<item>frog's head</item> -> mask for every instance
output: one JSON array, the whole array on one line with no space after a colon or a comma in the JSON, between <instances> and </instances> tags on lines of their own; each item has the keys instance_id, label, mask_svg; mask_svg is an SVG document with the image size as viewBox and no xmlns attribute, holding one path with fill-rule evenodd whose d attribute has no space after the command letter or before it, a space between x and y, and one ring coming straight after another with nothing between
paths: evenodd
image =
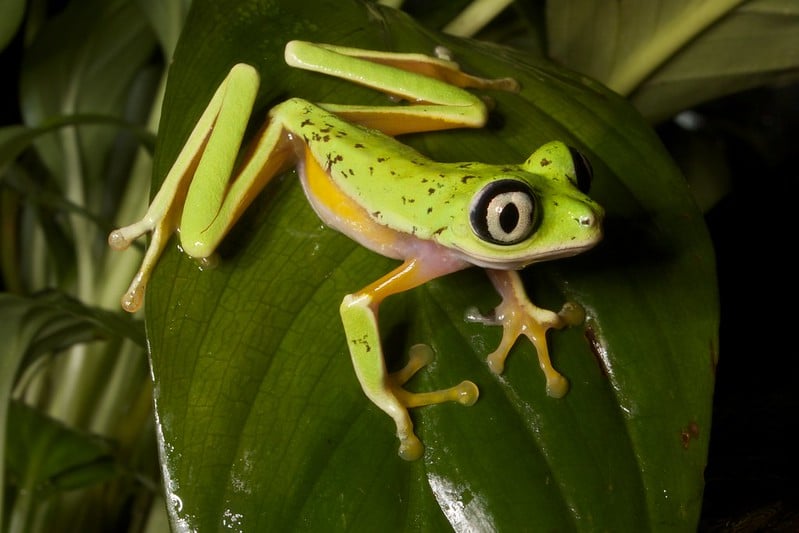
<instances>
[{"instance_id":1,"label":"frog's head","mask_svg":"<svg viewBox=\"0 0 799 533\"><path fill-rule=\"evenodd\" d=\"M582 154L560 142L550 142L534 152L518 170L486 182L475 189L468 207L470 232L464 232L454 246L469 256L470 263L489 268L520 268L531 263L574 255L593 247L601 238L603 209L587 196L592 176L591 167Z\"/></svg>"}]
</instances>

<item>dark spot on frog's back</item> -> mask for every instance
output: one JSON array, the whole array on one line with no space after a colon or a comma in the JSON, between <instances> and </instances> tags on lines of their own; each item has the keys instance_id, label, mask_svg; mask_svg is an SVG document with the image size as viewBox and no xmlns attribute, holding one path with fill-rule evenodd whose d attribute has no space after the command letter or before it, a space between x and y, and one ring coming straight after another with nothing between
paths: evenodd
<instances>
[{"instance_id":1,"label":"dark spot on frog's back","mask_svg":"<svg viewBox=\"0 0 799 533\"><path fill-rule=\"evenodd\" d=\"M326 158L326 170L329 171L336 164L343 160L343 156L340 154L327 153Z\"/></svg>"},{"instance_id":2,"label":"dark spot on frog's back","mask_svg":"<svg viewBox=\"0 0 799 533\"><path fill-rule=\"evenodd\" d=\"M354 148L364 148L364 145L361 143L355 143L354 146Z\"/></svg>"},{"instance_id":3,"label":"dark spot on frog's back","mask_svg":"<svg viewBox=\"0 0 799 533\"><path fill-rule=\"evenodd\" d=\"M435 193L436 191L436 189L434 188L429 188L428 191L428 195L431 195Z\"/></svg>"},{"instance_id":4,"label":"dark spot on frog's back","mask_svg":"<svg viewBox=\"0 0 799 533\"><path fill-rule=\"evenodd\" d=\"M540 162L541 167L545 167L551 164L551 161L545 158L542 158Z\"/></svg>"},{"instance_id":5,"label":"dark spot on frog's back","mask_svg":"<svg viewBox=\"0 0 799 533\"><path fill-rule=\"evenodd\" d=\"M465 184L470 180L472 179L476 179L478 177L475 175L466 175L462 177L460 181Z\"/></svg>"}]
</instances>

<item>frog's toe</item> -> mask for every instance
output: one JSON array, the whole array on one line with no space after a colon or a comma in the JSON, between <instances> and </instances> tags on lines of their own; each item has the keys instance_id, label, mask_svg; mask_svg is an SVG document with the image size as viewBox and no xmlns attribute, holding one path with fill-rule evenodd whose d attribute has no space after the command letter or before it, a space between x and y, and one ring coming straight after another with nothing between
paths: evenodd
<instances>
[{"instance_id":1,"label":"frog's toe","mask_svg":"<svg viewBox=\"0 0 799 533\"><path fill-rule=\"evenodd\" d=\"M406 390L403 386L408 380L422 368L433 361L433 351L428 345L418 344L409 349L409 360L405 367L388 375L386 381L391 397L395 398L397 409L386 410L394 418L397 425L397 436L400 441L399 454L403 459L411 461L421 457L424 449L422 443L413 431L412 423L408 414L408 409L447 402L455 402L461 405L471 406L479 399L479 389L473 382L465 380L455 386L444 389L426 392L413 392Z\"/></svg>"},{"instance_id":2,"label":"frog's toe","mask_svg":"<svg viewBox=\"0 0 799 533\"><path fill-rule=\"evenodd\" d=\"M403 460L410 461L414 461L418 459L423 455L424 447L418 437L413 433L406 438L401 439L398 454Z\"/></svg>"},{"instance_id":3,"label":"frog's toe","mask_svg":"<svg viewBox=\"0 0 799 533\"><path fill-rule=\"evenodd\" d=\"M434 358L433 350L430 346L423 344L415 344L409 350L409 359L406 365L397 371L390 374L391 379L398 385L403 385L409 380L420 370L432 362Z\"/></svg>"},{"instance_id":4,"label":"frog's toe","mask_svg":"<svg viewBox=\"0 0 799 533\"><path fill-rule=\"evenodd\" d=\"M135 312L142 306L147 284L151 274L168 241L171 232L169 228L160 222L152 231L151 241L145 253L140 267L133 279L128 290L121 299L121 305L127 312ZM121 245L125 242L130 242L131 233L136 234L142 227L127 226L112 233L109 237L109 243L113 245Z\"/></svg>"},{"instance_id":5,"label":"frog's toe","mask_svg":"<svg viewBox=\"0 0 799 533\"><path fill-rule=\"evenodd\" d=\"M389 375L390 386L397 399L406 407L416 407L448 402L456 402L462 405L471 406L476 402L479 396L479 389L473 382L466 380L455 386L440 390L425 392L410 392L402 387L408 380L422 368L433 361L433 351L428 345L418 344L411 347L409 354L409 360L405 367Z\"/></svg>"},{"instance_id":6,"label":"frog's toe","mask_svg":"<svg viewBox=\"0 0 799 533\"><path fill-rule=\"evenodd\" d=\"M559 373L555 372L547 375L547 382L546 389L547 395L553 398L562 398L568 393L569 387L569 380Z\"/></svg>"},{"instance_id":7,"label":"frog's toe","mask_svg":"<svg viewBox=\"0 0 799 533\"><path fill-rule=\"evenodd\" d=\"M508 355L508 350L501 346L485 359L491 372L498 375L504 373L505 362Z\"/></svg>"},{"instance_id":8,"label":"frog's toe","mask_svg":"<svg viewBox=\"0 0 799 533\"><path fill-rule=\"evenodd\" d=\"M108 243L111 248L116 251L121 251L125 250L129 247L132 242L132 240L126 236L122 228L114 230L110 233L108 239Z\"/></svg>"},{"instance_id":9,"label":"frog's toe","mask_svg":"<svg viewBox=\"0 0 799 533\"><path fill-rule=\"evenodd\" d=\"M123 227L115 229L108 235L108 243L111 248L116 251L121 251L125 250L138 238L154 230L155 224L146 217L134 223Z\"/></svg>"},{"instance_id":10,"label":"frog's toe","mask_svg":"<svg viewBox=\"0 0 799 533\"><path fill-rule=\"evenodd\" d=\"M558 313L558 315L566 326L573 326L581 324L585 321L585 309L580 305L574 302L570 302L566 301Z\"/></svg>"},{"instance_id":11,"label":"frog's toe","mask_svg":"<svg viewBox=\"0 0 799 533\"><path fill-rule=\"evenodd\" d=\"M468 380L465 380L453 388L455 395L455 401L465 406L471 406L475 404L479 397L479 389L476 384Z\"/></svg>"},{"instance_id":12,"label":"frog's toe","mask_svg":"<svg viewBox=\"0 0 799 533\"><path fill-rule=\"evenodd\" d=\"M123 309L131 313L140 309L143 303L146 284L146 273L139 271L134 278L128 290L121 298L120 303Z\"/></svg>"},{"instance_id":13,"label":"frog's toe","mask_svg":"<svg viewBox=\"0 0 799 533\"><path fill-rule=\"evenodd\" d=\"M393 419L396 425L396 435L400 442L399 455L406 460L417 460L423 453L424 446L414 432L413 425L409 412L411 408L447 402L454 402L467 406L473 405L479 397L479 391L476 385L469 381L464 381L455 386L440 390L425 392L411 392L404 388L405 383L414 375L433 360L433 351L428 345L418 344L410 348L408 364L396 372L385 374L385 366L380 365L380 379L371 379L361 380L364 391L375 404ZM360 368L356 365L356 371Z\"/></svg>"}]
</instances>

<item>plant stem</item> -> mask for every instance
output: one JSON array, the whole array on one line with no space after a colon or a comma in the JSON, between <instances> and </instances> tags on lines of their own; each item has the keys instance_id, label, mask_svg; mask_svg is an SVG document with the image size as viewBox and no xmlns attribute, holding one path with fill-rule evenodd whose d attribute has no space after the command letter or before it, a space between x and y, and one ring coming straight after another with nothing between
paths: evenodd
<instances>
[{"instance_id":1,"label":"plant stem","mask_svg":"<svg viewBox=\"0 0 799 533\"><path fill-rule=\"evenodd\" d=\"M668 23L660 27L655 35L627 57L626 61L619 64L607 81L607 85L620 94L626 96L630 94L646 79L650 76L676 53L705 29L726 15L744 1L742 0L713 0L709 1L691 3L684 16L675 17Z\"/></svg>"},{"instance_id":2,"label":"plant stem","mask_svg":"<svg viewBox=\"0 0 799 533\"><path fill-rule=\"evenodd\" d=\"M88 358L89 350L85 343L73 346L64 359L59 378L54 388L50 409L50 414L73 426L81 416L79 407L85 403L78 399L93 394L93 390L87 388L85 377L89 364L95 363ZM90 305L95 304L94 285L96 275L92 253L92 242L96 233L94 228L82 215L70 214L67 218L72 229L76 258L76 283L75 294L78 299ZM66 199L76 205L86 206L86 191L84 170L82 166L78 134L75 127L68 127L59 132L63 152L65 188ZM72 83L63 98L62 107L66 114L74 113L76 108L77 90L76 84Z\"/></svg>"},{"instance_id":3,"label":"plant stem","mask_svg":"<svg viewBox=\"0 0 799 533\"><path fill-rule=\"evenodd\" d=\"M469 5L443 29L444 32L453 35L465 37L473 36L490 22L503 10L512 3L512 0L475 0Z\"/></svg>"}]
</instances>

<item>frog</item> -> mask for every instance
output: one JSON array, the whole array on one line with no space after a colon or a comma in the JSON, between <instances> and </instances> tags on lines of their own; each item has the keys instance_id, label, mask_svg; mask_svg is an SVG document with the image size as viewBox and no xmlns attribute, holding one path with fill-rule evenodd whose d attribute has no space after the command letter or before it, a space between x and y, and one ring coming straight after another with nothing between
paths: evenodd
<instances>
[{"instance_id":1,"label":"frog","mask_svg":"<svg viewBox=\"0 0 799 533\"><path fill-rule=\"evenodd\" d=\"M560 398L568 392L569 381L552 366L546 332L582 323L586 312L576 303L568 302L557 312L535 306L528 296L519 272L531 264L575 255L594 247L602 237L603 208L588 195L592 174L590 162L579 151L556 139L536 148L523 163L437 162L397 139L399 135L486 126L492 104L485 91L519 92L520 86L514 78L485 78L468 74L446 53L389 52L294 40L284 46L284 62L313 76L332 76L382 92L392 100L384 106L316 103L294 96L269 109L265 124L249 143L244 158L240 156L261 80L256 68L243 62L233 66L212 96L142 219L113 231L107 240L114 250L123 250L148 232L151 239L139 269L120 303L130 313L142 307L147 281L172 235L178 232L182 251L202 264L210 264L221 241L271 180L294 167L309 204L324 224L376 253L401 262L380 278L343 297L339 311L354 371L366 397L394 421L401 458L416 461L425 449L414 428L409 409L448 402L472 406L480 396L478 386L469 379L440 391L410 392L405 384L433 360L433 349L422 343L411 346L405 366L389 372L378 325L378 310L384 299L473 266L484 269L502 300L491 314L468 313L467 320L503 327L499 345L486 359L491 372L502 374L508 354L520 335L529 338L536 350L549 397Z\"/></svg>"}]
</instances>

